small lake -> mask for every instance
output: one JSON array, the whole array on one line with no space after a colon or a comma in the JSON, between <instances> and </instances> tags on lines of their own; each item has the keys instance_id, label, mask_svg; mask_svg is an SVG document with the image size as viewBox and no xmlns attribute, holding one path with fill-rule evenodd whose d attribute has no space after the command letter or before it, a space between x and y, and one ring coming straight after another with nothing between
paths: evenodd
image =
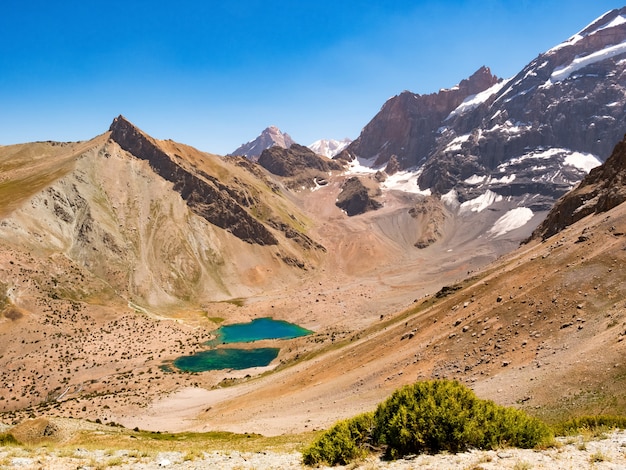
<instances>
[{"instance_id":1,"label":"small lake","mask_svg":"<svg viewBox=\"0 0 626 470\"><path fill-rule=\"evenodd\" d=\"M261 367L269 365L277 356L279 352L279 348L265 348L245 349L221 348L201 351L189 356L181 356L174 361L174 366L181 370L189 372L201 372L210 370L233 369L239 370L254 367Z\"/></svg>"},{"instance_id":2,"label":"small lake","mask_svg":"<svg viewBox=\"0 0 626 470\"><path fill-rule=\"evenodd\" d=\"M295 324L280 320L275 320L269 317L259 318L247 323L232 324L221 327L215 332L216 338L207 342L206 344L212 346L220 344L245 343L268 339L290 339L311 334L313 332Z\"/></svg>"},{"instance_id":3,"label":"small lake","mask_svg":"<svg viewBox=\"0 0 626 470\"><path fill-rule=\"evenodd\" d=\"M249 349L223 348L217 347L224 344L243 343L248 343L261 340L276 339L291 339L308 335L314 332L294 324L280 320L275 320L269 317L256 319L251 322L227 325L221 327L215 331L215 338L204 343L213 349L198 352L192 355L179 357L173 361L173 365L180 370L191 372L200 372L212 370L232 369L239 370L254 367L263 367L268 365L278 356L279 348L259 348Z\"/></svg>"}]
</instances>

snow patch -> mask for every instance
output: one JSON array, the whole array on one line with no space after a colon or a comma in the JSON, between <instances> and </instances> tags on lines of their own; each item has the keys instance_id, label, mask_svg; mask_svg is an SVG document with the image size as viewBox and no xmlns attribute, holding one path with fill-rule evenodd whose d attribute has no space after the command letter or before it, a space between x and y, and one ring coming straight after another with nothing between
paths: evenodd
<instances>
[{"instance_id":1,"label":"snow patch","mask_svg":"<svg viewBox=\"0 0 626 470\"><path fill-rule=\"evenodd\" d=\"M385 181L381 183L381 190L396 190L428 196L431 196L431 189L422 190L419 186L417 182L422 170L408 170L406 171L400 171L387 177ZM345 173L351 175L372 175L379 171L384 170L384 167L373 167L376 157L369 159L362 159L358 158L349 162L348 168Z\"/></svg>"},{"instance_id":2,"label":"snow patch","mask_svg":"<svg viewBox=\"0 0 626 470\"><path fill-rule=\"evenodd\" d=\"M602 30L618 26L622 24L626 23L626 19L624 16L620 15L608 22L603 24L590 32L584 32L593 25L601 21L606 16L612 12L607 12L606 14L595 20L569 39L547 51L547 53L551 53L568 46L575 44L586 37L590 36Z\"/></svg>"},{"instance_id":3,"label":"snow patch","mask_svg":"<svg viewBox=\"0 0 626 470\"><path fill-rule=\"evenodd\" d=\"M480 176L475 174L470 177L464 180L465 183L471 185L477 185L483 183L487 177L483 175L484 176Z\"/></svg>"},{"instance_id":4,"label":"snow patch","mask_svg":"<svg viewBox=\"0 0 626 470\"><path fill-rule=\"evenodd\" d=\"M462 144L468 141L471 135L472 134L467 134L456 137L452 140L446 147L445 151L449 152L456 151L461 151L462 149Z\"/></svg>"},{"instance_id":5,"label":"snow patch","mask_svg":"<svg viewBox=\"0 0 626 470\"><path fill-rule=\"evenodd\" d=\"M563 163L566 165L573 166L588 173L594 168L602 164L602 162L592 154L577 152L573 152L566 156Z\"/></svg>"},{"instance_id":6,"label":"snow patch","mask_svg":"<svg viewBox=\"0 0 626 470\"><path fill-rule=\"evenodd\" d=\"M523 226L531 220L533 216L533 213L531 209L524 207L520 207L510 210L496 221L493 226L487 233L495 238L496 238Z\"/></svg>"},{"instance_id":7,"label":"snow patch","mask_svg":"<svg viewBox=\"0 0 626 470\"><path fill-rule=\"evenodd\" d=\"M458 195L456 191L453 189L447 193L441 196L441 201L446 205L454 209L458 208L460 204L458 199Z\"/></svg>"},{"instance_id":8,"label":"snow patch","mask_svg":"<svg viewBox=\"0 0 626 470\"><path fill-rule=\"evenodd\" d=\"M348 167L345 174L356 174L354 175L363 174L372 174L377 173L378 169L372 167L374 164L376 159L375 157L370 159L365 159L357 158L349 162Z\"/></svg>"},{"instance_id":9,"label":"snow patch","mask_svg":"<svg viewBox=\"0 0 626 470\"><path fill-rule=\"evenodd\" d=\"M468 96L460 105L447 116L444 122L456 116L472 110L488 100L491 96L499 92L510 80L503 80L477 94Z\"/></svg>"},{"instance_id":10,"label":"snow patch","mask_svg":"<svg viewBox=\"0 0 626 470\"><path fill-rule=\"evenodd\" d=\"M460 207L460 213L469 212L480 212L487 208L496 202L502 201L503 197L497 194L490 190L487 190L484 194L474 199L463 202Z\"/></svg>"},{"instance_id":11,"label":"snow patch","mask_svg":"<svg viewBox=\"0 0 626 470\"><path fill-rule=\"evenodd\" d=\"M551 77L539 88L549 88L556 83L567 79L574 73L588 66L601 61L626 53L626 41L619 44L607 47L583 57L578 57L571 62L570 64L556 68L551 75Z\"/></svg>"},{"instance_id":12,"label":"snow patch","mask_svg":"<svg viewBox=\"0 0 626 470\"><path fill-rule=\"evenodd\" d=\"M406 171L400 171L388 177L381 185L381 189L396 190L427 196L431 195L431 189L422 190L419 186L417 181L421 173L420 171L416 172Z\"/></svg>"}]
</instances>

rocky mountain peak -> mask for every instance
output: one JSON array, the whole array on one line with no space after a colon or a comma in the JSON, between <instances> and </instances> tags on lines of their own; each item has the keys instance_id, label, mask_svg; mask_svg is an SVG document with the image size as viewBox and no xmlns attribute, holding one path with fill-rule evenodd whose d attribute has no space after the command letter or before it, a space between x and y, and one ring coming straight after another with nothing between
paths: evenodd
<instances>
[{"instance_id":1,"label":"rocky mountain peak","mask_svg":"<svg viewBox=\"0 0 626 470\"><path fill-rule=\"evenodd\" d=\"M277 126L269 126L261 132L261 133L257 138L242 145L230 154L230 156L243 156L249 159L256 161L263 151L267 149L275 146L288 149L295 143L289 134L282 132Z\"/></svg>"},{"instance_id":2,"label":"rocky mountain peak","mask_svg":"<svg viewBox=\"0 0 626 470\"><path fill-rule=\"evenodd\" d=\"M365 159L375 159L374 166L385 164L394 153L403 168L414 167L425 160L436 147L437 131L441 126L444 119L469 96L479 93L497 83L499 79L491 73L490 69L483 66L468 78L463 80L457 85L449 89L443 89L436 93L421 95L406 91L388 100L377 115L366 125L361 134L346 150L353 156Z\"/></svg>"}]
</instances>

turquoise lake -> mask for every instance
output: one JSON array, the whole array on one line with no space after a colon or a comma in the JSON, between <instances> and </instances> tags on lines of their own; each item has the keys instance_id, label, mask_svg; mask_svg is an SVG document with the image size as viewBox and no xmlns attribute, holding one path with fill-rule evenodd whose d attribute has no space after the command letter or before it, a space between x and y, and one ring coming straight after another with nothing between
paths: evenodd
<instances>
[{"instance_id":1,"label":"turquoise lake","mask_svg":"<svg viewBox=\"0 0 626 470\"><path fill-rule=\"evenodd\" d=\"M278 356L279 348L263 348L247 349L221 348L202 351L189 356L184 356L177 358L174 362L174 366L181 370L191 372L201 372L210 370L233 369L239 370L254 367L260 367L270 365L268 364Z\"/></svg>"},{"instance_id":2,"label":"turquoise lake","mask_svg":"<svg viewBox=\"0 0 626 470\"><path fill-rule=\"evenodd\" d=\"M269 317L264 317L245 323L234 324L221 327L215 332L216 338L206 343L209 345L240 343L245 343L268 339L290 339L311 334L312 332L295 324L280 320L275 320Z\"/></svg>"},{"instance_id":3,"label":"turquoise lake","mask_svg":"<svg viewBox=\"0 0 626 470\"><path fill-rule=\"evenodd\" d=\"M212 370L233 369L239 370L254 367L261 367L269 365L278 355L280 348L258 348L250 349L222 348L216 347L223 344L246 343L269 339L290 339L308 335L313 332L292 323L267 317L256 319L247 323L234 324L221 327L215 332L216 337L205 344L213 349L198 352L192 355L178 357L172 364L180 370L191 372L199 372Z\"/></svg>"}]
</instances>

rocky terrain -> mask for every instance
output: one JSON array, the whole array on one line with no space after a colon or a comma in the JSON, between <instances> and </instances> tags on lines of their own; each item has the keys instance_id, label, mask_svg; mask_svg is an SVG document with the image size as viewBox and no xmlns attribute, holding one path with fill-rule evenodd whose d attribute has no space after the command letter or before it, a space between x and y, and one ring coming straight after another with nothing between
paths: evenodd
<instances>
[{"instance_id":1,"label":"rocky terrain","mask_svg":"<svg viewBox=\"0 0 626 470\"><path fill-rule=\"evenodd\" d=\"M555 205L546 218L536 229L533 236L547 238L556 234L564 228L592 213L600 213L605 212L617 206L626 200L626 140L623 140L616 146L611 155L602 166L594 168L573 190L565 194Z\"/></svg>"}]
</instances>

